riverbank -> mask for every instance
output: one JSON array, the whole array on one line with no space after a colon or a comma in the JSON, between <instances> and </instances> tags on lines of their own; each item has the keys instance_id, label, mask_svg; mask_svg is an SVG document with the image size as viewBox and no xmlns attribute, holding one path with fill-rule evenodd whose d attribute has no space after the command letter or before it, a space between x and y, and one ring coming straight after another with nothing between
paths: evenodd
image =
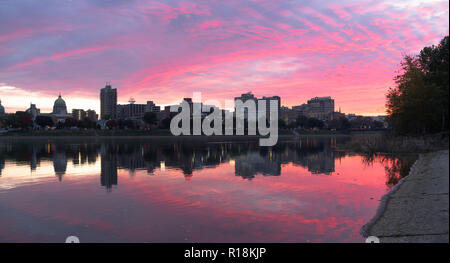
<instances>
[{"instance_id":1,"label":"riverbank","mask_svg":"<svg viewBox=\"0 0 450 263\"><path fill-rule=\"evenodd\" d=\"M411 169L409 175L401 180L393 189L382 198L377 212L375 216L372 220L362 227L361 232L364 237L375 236L379 238L381 243L390 243L411 242L415 243L434 242L438 242L449 243L449 150L435 152L424 154L418 159Z\"/></svg>"},{"instance_id":2,"label":"riverbank","mask_svg":"<svg viewBox=\"0 0 450 263\"><path fill-rule=\"evenodd\" d=\"M268 136L252 135L218 135L208 136L202 135L182 136L173 136L169 130L154 129L156 130L73 130L75 131L67 130L32 131L17 131L0 134L0 139L72 139L76 139L80 138L87 139L151 139L186 140L186 139L210 141L225 140L254 140ZM279 130L278 138L282 140L308 136L349 136L349 133L341 133L334 131L312 131L309 133L295 133L290 130Z\"/></svg>"},{"instance_id":3,"label":"riverbank","mask_svg":"<svg viewBox=\"0 0 450 263\"><path fill-rule=\"evenodd\" d=\"M449 147L449 138L448 133L419 136L397 136L387 133L381 133L363 134L353 134L352 140L336 147L340 150L349 151L361 154L370 155L402 154L409 153L425 153L438 151L448 149Z\"/></svg>"}]
</instances>

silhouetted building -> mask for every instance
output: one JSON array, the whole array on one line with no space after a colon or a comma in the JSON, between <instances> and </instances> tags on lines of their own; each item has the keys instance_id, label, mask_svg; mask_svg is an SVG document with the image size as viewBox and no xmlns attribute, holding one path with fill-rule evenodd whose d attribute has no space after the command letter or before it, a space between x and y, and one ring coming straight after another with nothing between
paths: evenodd
<instances>
[{"instance_id":1,"label":"silhouetted building","mask_svg":"<svg viewBox=\"0 0 450 263\"><path fill-rule=\"evenodd\" d=\"M82 109L73 109L72 112L72 117L78 120L83 120L84 118L88 118L93 121L97 121L98 119L98 115L97 115L95 110L90 110L90 109L86 111Z\"/></svg>"},{"instance_id":2,"label":"silhouetted building","mask_svg":"<svg viewBox=\"0 0 450 263\"><path fill-rule=\"evenodd\" d=\"M279 119L284 121L286 125L290 124L291 123L296 122L297 118L299 114L298 111L293 110L283 106L282 108L281 106L278 115L278 117Z\"/></svg>"},{"instance_id":3,"label":"silhouetted building","mask_svg":"<svg viewBox=\"0 0 450 263\"><path fill-rule=\"evenodd\" d=\"M143 117L145 113L146 104L139 104L129 103L131 104L117 105L117 119L123 120L128 119L137 120L141 120Z\"/></svg>"},{"instance_id":4,"label":"silhouetted building","mask_svg":"<svg viewBox=\"0 0 450 263\"><path fill-rule=\"evenodd\" d=\"M35 104L31 104L30 108L27 111L34 121L37 116L47 116L52 118L54 124L60 123L64 123L68 118L72 118L72 114L68 114L67 109L67 107L65 102L62 98L60 93L58 97L55 101L53 107L53 111L50 113L41 113L39 109L38 108L37 109Z\"/></svg>"},{"instance_id":5,"label":"silhouetted building","mask_svg":"<svg viewBox=\"0 0 450 263\"><path fill-rule=\"evenodd\" d=\"M101 110L100 115L101 115L101 119L115 119L117 116L117 91L116 89L112 89L110 84L106 83L108 84L100 91L100 106Z\"/></svg>"},{"instance_id":6,"label":"silhouetted building","mask_svg":"<svg viewBox=\"0 0 450 263\"><path fill-rule=\"evenodd\" d=\"M55 100L53 108L52 114L57 115L66 115L67 113L67 109L65 101L62 99L61 94L59 94L58 98Z\"/></svg>"},{"instance_id":7,"label":"silhouetted building","mask_svg":"<svg viewBox=\"0 0 450 263\"><path fill-rule=\"evenodd\" d=\"M259 101L263 101L265 105L266 109L265 108L266 114L266 118L269 119L271 110L279 112L280 111L281 103L281 99L279 96L275 96L267 97L263 96L261 100L256 97L250 92L242 94L240 97L235 97L234 101L236 106L236 100L240 100L244 103L250 100L254 101L255 105L255 111L254 113L250 111L246 108L244 108L244 118L248 120L248 114L255 114L255 117L258 118L259 110ZM274 100L278 103L275 109L271 109L270 106L270 101ZM236 107L235 105L235 109L236 111Z\"/></svg>"},{"instance_id":8,"label":"silhouetted building","mask_svg":"<svg viewBox=\"0 0 450 263\"><path fill-rule=\"evenodd\" d=\"M272 111L275 111L280 112L281 102L281 98L278 96L267 97L263 96L262 100L265 101L266 107L266 118L269 119L271 110ZM271 109L270 106L270 102L272 101L276 101L277 103L277 105L275 109Z\"/></svg>"},{"instance_id":9,"label":"silhouetted building","mask_svg":"<svg viewBox=\"0 0 450 263\"><path fill-rule=\"evenodd\" d=\"M35 104L30 104L30 109L29 107L26 111L30 116L33 119L31 120L35 120L35 119L39 114L40 116L40 109L37 108Z\"/></svg>"},{"instance_id":10,"label":"silhouetted building","mask_svg":"<svg viewBox=\"0 0 450 263\"><path fill-rule=\"evenodd\" d=\"M334 99L328 96L329 97L315 97L307 101L307 104L303 104L298 106L293 106L292 109L298 112L299 115L303 115L310 118L314 118L322 120L322 121L331 120L334 118Z\"/></svg>"},{"instance_id":11,"label":"silhouetted building","mask_svg":"<svg viewBox=\"0 0 450 263\"><path fill-rule=\"evenodd\" d=\"M1 104L1 99L0 102L0 116L3 116L5 113L5 109Z\"/></svg>"},{"instance_id":12,"label":"silhouetted building","mask_svg":"<svg viewBox=\"0 0 450 263\"><path fill-rule=\"evenodd\" d=\"M244 109L244 119L248 119L249 114L252 115L254 114L255 118L257 118L257 98L251 93L253 92L249 92L245 93L240 95L242 96L238 97L235 97L234 102L235 100L235 114L236 112L236 102L237 100L241 100L243 104L250 100L254 101L255 105L255 112L251 111L246 107Z\"/></svg>"},{"instance_id":13,"label":"silhouetted building","mask_svg":"<svg viewBox=\"0 0 450 263\"><path fill-rule=\"evenodd\" d=\"M98 115L95 110L91 110L89 108L86 112L86 117L93 121L97 121L98 119Z\"/></svg>"},{"instance_id":14,"label":"silhouetted building","mask_svg":"<svg viewBox=\"0 0 450 263\"><path fill-rule=\"evenodd\" d=\"M152 112L156 113L160 112L160 106L156 106L154 102L152 101L147 101L146 107L145 108L145 112Z\"/></svg>"},{"instance_id":15,"label":"silhouetted building","mask_svg":"<svg viewBox=\"0 0 450 263\"><path fill-rule=\"evenodd\" d=\"M77 120L81 120L85 118L86 116L86 112L82 109L73 109L72 112L72 116Z\"/></svg>"}]
</instances>

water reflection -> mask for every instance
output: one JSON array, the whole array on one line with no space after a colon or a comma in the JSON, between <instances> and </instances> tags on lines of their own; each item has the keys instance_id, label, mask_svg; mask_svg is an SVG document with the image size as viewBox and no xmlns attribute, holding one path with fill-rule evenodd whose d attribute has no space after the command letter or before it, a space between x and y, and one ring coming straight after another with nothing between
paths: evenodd
<instances>
[{"instance_id":1,"label":"water reflection","mask_svg":"<svg viewBox=\"0 0 450 263\"><path fill-rule=\"evenodd\" d=\"M418 154L405 154L401 155L394 156L390 155L378 155L366 156L362 159L366 166L371 166L375 163L379 163L383 165L385 170L386 180L386 185L390 190L394 186L403 178L408 175L411 167L418 158Z\"/></svg>"},{"instance_id":2,"label":"water reflection","mask_svg":"<svg viewBox=\"0 0 450 263\"><path fill-rule=\"evenodd\" d=\"M324 174L331 175L334 171L334 161L342 156L342 153L338 153L331 150L331 141L327 139L312 139L304 138L296 142L281 143L274 147L258 147L257 142L237 143L215 143L199 142L195 143L177 142L169 143L125 141L114 142L108 141L93 143L69 143L62 141L35 142L31 143L23 142L0 142L0 172L4 165L5 158L19 164L29 165L31 170L35 170L40 164L42 160L52 160L55 174L61 181L66 171L67 162L71 161L73 165L96 164L99 155L101 160L101 184L108 188L117 184L117 168L124 168L132 173L136 170L146 170L151 174L163 164L165 168L180 169L187 179L191 177L194 171L232 161L235 163L235 174L246 179L252 179L258 174L269 176L279 176L281 172L281 164L292 163L306 167L314 174Z\"/></svg>"},{"instance_id":3,"label":"water reflection","mask_svg":"<svg viewBox=\"0 0 450 263\"><path fill-rule=\"evenodd\" d=\"M335 162L347 155L347 153L335 151L336 138L330 137L303 137L295 141L282 142L273 147L259 147L257 142L233 143L201 142L173 142L124 140L114 141L109 140L99 141L82 141L75 143L61 140L49 141L33 141L33 143L18 141L11 142L5 141L0 141L0 174L5 165L5 159L21 165L29 165L31 170L35 170L43 160L52 160L54 172L61 182L66 171L69 159L73 165L95 164L100 157L101 163L101 175L100 182L102 186L109 190L118 184L117 169L127 169L132 176L135 170L145 170L150 174L154 173L155 169L177 169L182 171L186 180L191 180L194 171L216 166L222 163L233 162L235 170L235 175L250 180L258 175L267 176L281 176L282 165L290 163L306 168L311 174L332 176L335 171ZM386 185L390 187L406 175L417 156L377 156L379 157L370 156L362 159L366 166L376 162L384 164L387 178ZM350 140L344 137L337 139L344 140Z\"/></svg>"},{"instance_id":4,"label":"water reflection","mask_svg":"<svg viewBox=\"0 0 450 263\"><path fill-rule=\"evenodd\" d=\"M415 157L374 156L366 157L334 150L336 143L348 137L302 137L297 140L281 142L273 147L259 148L258 141L236 142L213 142L178 140L62 140L0 140L0 234L0 241L39 241L58 242L70 234L76 233L91 242L101 241L150 242L291 242L362 241L359 231L361 226L373 217L382 195L406 174Z\"/></svg>"}]
</instances>

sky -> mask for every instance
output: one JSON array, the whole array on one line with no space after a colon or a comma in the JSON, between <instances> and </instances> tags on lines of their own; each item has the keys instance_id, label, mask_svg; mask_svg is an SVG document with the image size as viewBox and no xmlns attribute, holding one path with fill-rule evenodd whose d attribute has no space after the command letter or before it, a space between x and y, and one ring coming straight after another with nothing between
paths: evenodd
<instances>
[{"instance_id":1,"label":"sky","mask_svg":"<svg viewBox=\"0 0 450 263\"><path fill-rule=\"evenodd\" d=\"M425 46L436 44L449 32L449 2L437 0L356 1L346 0L314 1L215 0L185 1L100 0L92 1L79 0L75 1L51 0L34 1L20 0L1 0L0 5L0 99L7 112L27 109L32 102L43 112L51 111L54 101L60 92L69 109L78 108L100 110L99 91L108 82L118 90L118 103L126 103L132 96L138 104L151 100L162 106L179 102L184 97L192 97L194 92L202 92L202 99L215 99L223 102L251 90L257 97L279 95L283 106L299 105L316 96L333 96L337 111L340 107L342 112L369 115L385 115L385 95L399 69L399 64L403 55L417 53Z\"/></svg>"}]
</instances>

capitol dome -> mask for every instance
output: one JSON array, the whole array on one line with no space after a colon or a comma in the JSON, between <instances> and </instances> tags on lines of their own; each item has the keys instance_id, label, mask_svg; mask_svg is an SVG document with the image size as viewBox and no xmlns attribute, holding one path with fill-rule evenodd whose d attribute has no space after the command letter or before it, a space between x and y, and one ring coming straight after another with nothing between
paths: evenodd
<instances>
[{"instance_id":1,"label":"capitol dome","mask_svg":"<svg viewBox=\"0 0 450 263\"><path fill-rule=\"evenodd\" d=\"M55 100L53 108L53 114L67 114L67 109L65 101L62 98L60 94L56 100Z\"/></svg>"}]
</instances>

